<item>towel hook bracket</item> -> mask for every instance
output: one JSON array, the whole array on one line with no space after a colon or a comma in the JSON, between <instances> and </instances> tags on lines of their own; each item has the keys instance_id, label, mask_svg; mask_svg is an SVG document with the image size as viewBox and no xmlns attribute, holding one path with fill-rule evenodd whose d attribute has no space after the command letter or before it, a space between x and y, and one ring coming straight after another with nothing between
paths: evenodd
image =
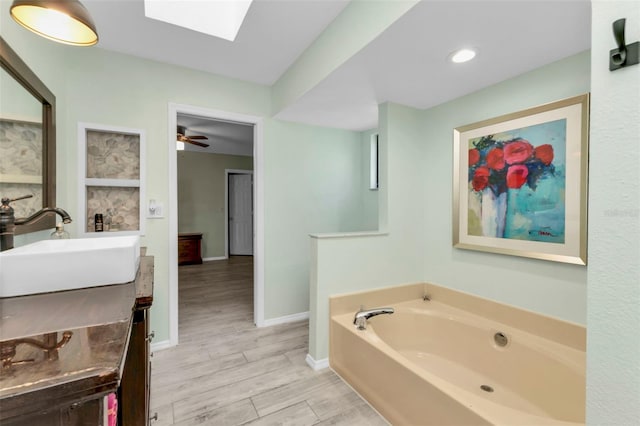
<instances>
[{"instance_id":1,"label":"towel hook bracket","mask_svg":"<svg viewBox=\"0 0 640 426\"><path fill-rule=\"evenodd\" d=\"M626 20L624 17L613 22L613 30L614 38L618 46L618 47L609 51L609 70L612 71L629 66L638 64L640 61L640 42L635 42L627 45L625 42L625 30Z\"/></svg>"}]
</instances>

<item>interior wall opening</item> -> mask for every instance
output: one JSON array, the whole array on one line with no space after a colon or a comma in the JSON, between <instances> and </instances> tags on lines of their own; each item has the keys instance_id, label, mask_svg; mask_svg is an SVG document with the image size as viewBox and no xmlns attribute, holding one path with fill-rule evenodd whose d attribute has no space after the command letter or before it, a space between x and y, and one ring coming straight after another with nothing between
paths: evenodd
<instances>
[{"instance_id":1,"label":"interior wall opening","mask_svg":"<svg viewBox=\"0 0 640 426\"><path fill-rule=\"evenodd\" d=\"M173 189L170 193L170 304L170 346L195 338L198 332L193 323L222 323L228 325L238 321L237 328L261 324L263 316L263 282L261 269L260 218L255 216L258 194L255 170L256 139L259 139L260 118L180 105L170 105L169 126L176 136L170 135L170 177Z\"/></svg>"}]
</instances>

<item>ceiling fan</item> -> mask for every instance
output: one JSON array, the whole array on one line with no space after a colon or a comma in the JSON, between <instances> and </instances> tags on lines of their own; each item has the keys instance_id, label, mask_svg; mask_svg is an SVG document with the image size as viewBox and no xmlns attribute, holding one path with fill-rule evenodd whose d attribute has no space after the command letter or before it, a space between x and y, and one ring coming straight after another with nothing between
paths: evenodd
<instances>
[{"instance_id":1,"label":"ceiling fan","mask_svg":"<svg viewBox=\"0 0 640 426\"><path fill-rule=\"evenodd\" d=\"M209 147L209 144L197 141L198 140L208 139L206 136L200 135L185 136L186 131L186 127L178 125L177 128L177 142L183 142L192 144L203 147Z\"/></svg>"}]
</instances>

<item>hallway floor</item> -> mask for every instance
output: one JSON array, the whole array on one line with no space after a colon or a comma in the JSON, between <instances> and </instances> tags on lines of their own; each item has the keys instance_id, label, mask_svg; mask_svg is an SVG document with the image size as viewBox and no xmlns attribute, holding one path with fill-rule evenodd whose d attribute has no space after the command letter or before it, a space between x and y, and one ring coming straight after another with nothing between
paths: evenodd
<instances>
[{"instance_id":1,"label":"hallway floor","mask_svg":"<svg viewBox=\"0 0 640 426\"><path fill-rule=\"evenodd\" d=\"M177 347L156 352L153 357L151 388L151 414L158 413L158 421L151 423L155 426L181 425L388 425L385 421L329 369L315 373L305 362L308 337L308 322L304 321L257 329L253 324L253 257L237 256L227 260L206 262L202 265L180 266L179 271L179 321L180 343Z\"/></svg>"}]
</instances>

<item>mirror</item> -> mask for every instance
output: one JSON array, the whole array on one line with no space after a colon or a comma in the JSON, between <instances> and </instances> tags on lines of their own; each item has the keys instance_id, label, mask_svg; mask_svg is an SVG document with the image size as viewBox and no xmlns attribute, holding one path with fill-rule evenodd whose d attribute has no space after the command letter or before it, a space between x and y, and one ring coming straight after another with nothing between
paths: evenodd
<instances>
[{"instance_id":1,"label":"mirror","mask_svg":"<svg viewBox=\"0 0 640 426\"><path fill-rule=\"evenodd\" d=\"M0 197L16 198L30 193L34 197L12 203L15 213L16 219L28 217L44 207L55 207L55 97L0 36ZM55 214L50 214L29 225L22 225L15 228L16 235L55 227Z\"/></svg>"}]
</instances>

